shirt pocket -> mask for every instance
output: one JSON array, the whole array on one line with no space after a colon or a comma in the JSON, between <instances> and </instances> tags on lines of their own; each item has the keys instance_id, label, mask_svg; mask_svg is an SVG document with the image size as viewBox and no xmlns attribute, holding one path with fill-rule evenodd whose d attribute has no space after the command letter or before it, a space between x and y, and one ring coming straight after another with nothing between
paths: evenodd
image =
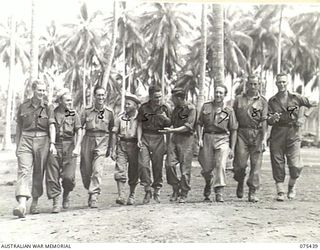
<instances>
[{"instance_id":1,"label":"shirt pocket","mask_svg":"<svg viewBox=\"0 0 320 250\"><path fill-rule=\"evenodd\" d=\"M37 120L38 118L38 123L39 127L43 128L45 128L43 129L48 128L48 116L46 112L42 111L40 115L39 113Z\"/></svg>"},{"instance_id":2,"label":"shirt pocket","mask_svg":"<svg viewBox=\"0 0 320 250\"><path fill-rule=\"evenodd\" d=\"M221 111L220 113L216 113L215 118L215 124L219 127L225 129L229 128L228 127L228 124L230 119L230 115L229 113L225 111Z\"/></svg>"},{"instance_id":3,"label":"shirt pocket","mask_svg":"<svg viewBox=\"0 0 320 250\"><path fill-rule=\"evenodd\" d=\"M30 127L35 120L35 116L33 112L25 112L20 114L24 129L25 128Z\"/></svg>"},{"instance_id":4,"label":"shirt pocket","mask_svg":"<svg viewBox=\"0 0 320 250\"><path fill-rule=\"evenodd\" d=\"M91 116L87 117L86 118L86 129L94 129L95 127L94 117L89 117Z\"/></svg>"},{"instance_id":5,"label":"shirt pocket","mask_svg":"<svg viewBox=\"0 0 320 250\"><path fill-rule=\"evenodd\" d=\"M67 132L69 134L73 134L74 130L74 121L71 119L66 119L64 122L64 132Z\"/></svg>"},{"instance_id":6,"label":"shirt pocket","mask_svg":"<svg viewBox=\"0 0 320 250\"><path fill-rule=\"evenodd\" d=\"M213 114L211 110L205 110L202 112L203 118L203 123L206 124L211 124L213 120Z\"/></svg>"}]
</instances>

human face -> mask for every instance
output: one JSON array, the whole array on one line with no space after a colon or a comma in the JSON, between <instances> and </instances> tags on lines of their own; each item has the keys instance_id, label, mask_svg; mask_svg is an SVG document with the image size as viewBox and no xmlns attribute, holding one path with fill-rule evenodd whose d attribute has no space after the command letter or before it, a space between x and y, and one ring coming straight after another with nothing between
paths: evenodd
<instances>
[{"instance_id":1,"label":"human face","mask_svg":"<svg viewBox=\"0 0 320 250\"><path fill-rule=\"evenodd\" d=\"M225 89L222 87L216 87L215 90L214 94L214 98L215 102L219 102L217 103L223 102L225 95Z\"/></svg>"},{"instance_id":2,"label":"human face","mask_svg":"<svg viewBox=\"0 0 320 250\"><path fill-rule=\"evenodd\" d=\"M97 89L95 95L95 104L99 105L103 105L106 97L105 98L105 94L104 89Z\"/></svg>"},{"instance_id":3,"label":"human face","mask_svg":"<svg viewBox=\"0 0 320 250\"><path fill-rule=\"evenodd\" d=\"M70 93L66 93L68 94L63 95L61 99L61 104L63 107L64 108L68 110L71 110L72 106L72 98Z\"/></svg>"},{"instance_id":4,"label":"human face","mask_svg":"<svg viewBox=\"0 0 320 250\"><path fill-rule=\"evenodd\" d=\"M136 110L137 106L135 102L129 99L126 99L125 102L125 109L126 113L128 113L132 112Z\"/></svg>"},{"instance_id":5,"label":"human face","mask_svg":"<svg viewBox=\"0 0 320 250\"><path fill-rule=\"evenodd\" d=\"M248 91L253 93L257 93L260 89L260 84L258 80L256 79L249 79L247 86L248 87Z\"/></svg>"},{"instance_id":6,"label":"human face","mask_svg":"<svg viewBox=\"0 0 320 250\"><path fill-rule=\"evenodd\" d=\"M42 100L44 98L45 94L46 88L45 84L38 84L34 90L34 98L35 96L38 100Z\"/></svg>"},{"instance_id":7,"label":"human face","mask_svg":"<svg viewBox=\"0 0 320 250\"><path fill-rule=\"evenodd\" d=\"M160 91L159 92L155 92L151 98L151 100L155 105L159 105L161 104L162 94Z\"/></svg>"},{"instance_id":8,"label":"human face","mask_svg":"<svg viewBox=\"0 0 320 250\"><path fill-rule=\"evenodd\" d=\"M287 89L287 77L285 76L281 76L277 77L276 81L276 85L278 89L278 92L285 92Z\"/></svg>"}]
</instances>

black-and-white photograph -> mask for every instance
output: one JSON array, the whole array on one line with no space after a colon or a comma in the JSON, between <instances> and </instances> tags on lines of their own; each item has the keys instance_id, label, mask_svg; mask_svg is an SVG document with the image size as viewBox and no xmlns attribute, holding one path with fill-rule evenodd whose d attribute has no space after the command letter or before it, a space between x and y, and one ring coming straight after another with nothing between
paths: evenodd
<instances>
[{"instance_id":1,"label":"black-and-white photograph","mask_svg":"<svg viewBox=\"0 0 320 250\"><path fill-rule=\"evenodd\" d=\"M274 3L208 2L67 0L1 0L0 19L0 247L8 249L41 248L72 248L75 243L294 243L295 247L317 249L320 244L320 3Z\"/></svg>"}]
</instances>

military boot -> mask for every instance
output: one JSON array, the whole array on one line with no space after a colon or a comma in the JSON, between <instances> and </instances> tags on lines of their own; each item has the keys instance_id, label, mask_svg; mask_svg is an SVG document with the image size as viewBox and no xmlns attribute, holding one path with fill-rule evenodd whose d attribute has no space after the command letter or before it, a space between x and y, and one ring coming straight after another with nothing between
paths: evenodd
<instances>
[{"instance_id":1,"label":"military boot","mask_svg":"<svg viewBox=\"0 0 320 250\"><path fill-rule=\"evenodd\" d=\"M172 186L173 190L173 192L170 198L170 202L173 202L178 200L179 194L179 187L177 185L173 185L175 186Z\"/></svg>"},{"instance_id":2,"label":"military boot","mask_svg":"<svg viewBox=\"0 0 320 250\"><path fill-rule=\"evenodd\" d=\"M68 209L70 206L70 197L69 192L64 192L63 195L62 207L65 209Z\"/></svg>"},{"instance_id":3,"label":"military boot","mask_svg":"<svg viewBox=\"0 0 320 250\"><path fill-rule=\"evenodd\" d=\"M118 198L116 199L116 203L121 205L125 205L126 203L124 196L124 191L125 183L123 182L117 181L118 194Z\"/></svg>"},{"instance_id":4,"label":"military boot","mask_svg":"<svg viewBox=\"0 0 320 250\"><path fill-rule=\"evenodd\" d=\"M236 193L237 197L241 199L242 197L243 199L244 189L244 182L242 181L243 182L238 182L237 189L236 188Z\"/></svg>"},{"instance_id":5,"label":"military boot","mask_svg":"<svg viewBox=\"0 0 320 250\"><path fill-rule=\"evenodd\" d=\"M215 190L215 198L216 202L224 202L224 200L222 196L223 190L223 186L219 186L214 188Z\"/></svg>"},{"instance_id":6,"label":"military boot","mask_svg":"<svg viewBox=\"0 0 320 250\"><path fill-rule=\"evenodd\" d=\"M143 201L143 204L149 204L152 197L152 193L151 190L147 190L146 189L145 194Z\"/></svg>"},{"instance_id":7,"label":"military boot","mask_svg":"<svg viewBox=\"0 0 320 250\"><path fill-rule=\"evenodd\" d=\"M287 196L289 200L291 200L295 198L296 194L295 186L292 186L288 185L288 191Z\"/></svg>"},{"instance_id":8,"label":"military boot","mask_svg":"<svg viewBox=\"0 0 320 250\"><path fill-rule=\"evenodd\" d=\"M32 201L30 208L30 213L33 214L39 214L40 212L38 205L38 197L34 197L33 196Z\"/></svg>"},{"instance_id":9,"label":"military boot","mask_svg":"<svg viewBox=\"0 0 320 250\"><path fill-rule=\"evenodd\" d=\"M52 213L59 213L61 209L60 206L60 195L57 196L53 198L53 202Z\"/></svg>"},{"instance_id":10,"label":"military boot","mask_svg":"<svg viewBox=\"0 0 320 250\"><path fill-rule=\"evenodd\" d=\"M284 201L285 198L284 191L283 183L281 182L277 183L276 182L277 195L276 200L279 201Z\"/></svg>"},{"instance_id":11,"label":"military boot","mask_svg":"<svg viewBox=\"0 0 320 250\"><path fill-rule=\"evenodd\" d=\"M26 197L20 197L22 196L18 197L18 199L19 205L13 209L13 214L14 216L18 216L20 218L24 218L26 214Z\"/></svg>"},{"instance_id":12,"label":"military boot","mask_svg":"<svg viewBox=\"0 0 320 250\"><path fill-rule=\"evenodd\" d=\"M155 188L154 191L154 196L153 194L154 200L158 203L160 203L160 188Z\"/></svg>"},{"instance_id":13,"label":"military boot","mask_svg":"<svg viewBox=\"0 0 320 250\"><path fill-rule=\"evenodd\" d=\"M127 201L127 205L134 205L135 203L135 187L137 186L133 185L131 186L130 187L130 193Z\"/></svg>"},{"instance_id":14,"label":"military boot","mask_svg":"<svg viewBox=\"0 0 320 250\"><path fill-rule=\"evenodd\" d=\"M259 201L258 197L256 195L256 190L253 188L249 188L248 200L249 202L253 202L254 203Z\"/></svg>"},{"instance_id":15,"label":"military boot","mask_svg":"<svg viewBox=\"0 0 320 250\"><path fill-rule=\"evenodd\" d=\"M94 193L96 194L91 194L90 199L90 207L93 208L98 208L98 194Z\"/></svg>"},{"instance_id":16,"label":"military boot","mask_svg":"<svg viewBox=\"0 0 320 250\"><path fill-rule=\"evenodd\" d=\"M211 202L210 198L209 198L211 194L212 183L211 180L206 180L206 184L204 190L204 198L205 196L204 201L207 202Z\"/></svg>"}]
</instances>

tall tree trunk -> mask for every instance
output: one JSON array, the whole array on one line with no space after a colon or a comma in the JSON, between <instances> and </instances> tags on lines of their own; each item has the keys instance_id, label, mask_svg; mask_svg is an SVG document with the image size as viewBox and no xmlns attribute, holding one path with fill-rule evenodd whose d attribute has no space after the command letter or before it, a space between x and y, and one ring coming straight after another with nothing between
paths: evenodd
<instances>
[{"instance_id":1,"label":"tall tree trunk","mask_svg":"<svg viewBox=\"0 0 320 250\"><path fill-rule=\"evenodd\" d=\"M124 35L122 41L122 47L123 53L122 52L123 61L122 78L122 82L121 101L121 111L124 111L125 101L126 83L126 17L125 13L126 3L124 2L122 2L122 6L123 10L122 11L124 27L123 26L124 31Z\"/></svg>"},{"instance_id":2,"label":"tall tree trunk","mask_svg":"<svg viewBox=\"0 0 320 250\"><path fill-rule=\"evenodd\" d=\"M118 19L118 2L115 0L114 0L113 9L113 24L111 34L112 32L111 44L108 50L105 58L106 60L105 65L105 69L103 77L102 86L103 88L107 89L110 73L112 66L114 55L116 44L117 33Z\"/></svg>"},{"instance_id":3,"label":"tall tree trunk","mask_svg":"<svg viewBox=\"0 0 320 250\"><path fill-rule=\"evenodd\" d=\"M166 50L164 46L163 51L162 66L161 82L162 97L162 101L164 101L165 93L165 68L166 54Z\"/></svg>"},{"instance_id":4,"label":"tall tree trunk","mask_svg":"<svg viewBox=\"0 0 320 250\"><path fill-rule=\"evenodd\" d=\"M214 4L213 3L212 8L213 17L215 21L213 24L213 29L214 33L213 40L214 47L213 48L213 71L214 85L224 84L224 33L223 12L223 6L220 4Z\"/></svg>"},{"instance_id":5,"label":"tall tree trunk","mask_svg":"<svg viewBox=\"0 0 320 250\"><path fill-rule=\"evenodd\" d=\"M37 79L38 77L38 65L39 45L39 37L38 18L38 5L37 0L32 0L32 9L31 28L31 53L30 51L31 57L31 71L30 78L31 82Z\"/></svg>"},{"instance_id":6,"label":"tall tree trunk","mask_svg":"<svg viewBox=\"0 0 320 250\"><path fill-rule=\"evenodd\" d=\"M281 41L282 29L282 19L284 6L282 4L280 12L279 29L278 42L278 53L277 70L278 75L281 71L281 55L282 45Z\"/></svg>"},{"instance_id":7,"label":"tall tree trunk","mask_svg":"<svg viewBox=\"0 0 320 250\"><path fill-rule=\"evenodd\" d=\"M197 100L197 109L199 113L200 111L204 101L204 95L203 91L204 91L205 80L206 60L207 37L207 5L202 3L201 29L201 39L200 58L200 75L199 92Z\"/></svg>"},{"instance_id":8,"label":"tall tree trunk","mask_svg":"<svg viewBox=\"0 0 320 250\"><path fill-rule=\"evenodd\" d=\"M318 92L319 96L318 101L318 108L317 117L318 115L317 120L317 129L316 127L317 138L318 146L320 143L320 70L318 70L319 72L319 77L317 77L318 83Z\"/></svg>"},{"instance_id":9,"label":"tall tree trunk","mask_svg":"<svg viewBox=\"0 0 320 250\"><path fill-rule=\"evenodd\" d=\"M5 126L5 130L3 146L3 150L6 150L14 148L13 147L11 139L11 112L13 96L13 82L14 78L15 56L15 40L16 24L16 20L14 14L12 14L11 19L11 24L10 45L10 59L9 74L9 78L7 96L6 109Z\"/></svg>"},{"instance_id":10,"label":"tall tree trunk","mask_svg":"<svg viewBox=\"0 0 320 250\"><path fill-rule=\"evenodd\" d=\"M83 89L82 87L83 93L83 106L85 109L87 105L86 104L86 55L85 53L83 60L83 78L82 85Z\"/></svg>"}]
</instances>

